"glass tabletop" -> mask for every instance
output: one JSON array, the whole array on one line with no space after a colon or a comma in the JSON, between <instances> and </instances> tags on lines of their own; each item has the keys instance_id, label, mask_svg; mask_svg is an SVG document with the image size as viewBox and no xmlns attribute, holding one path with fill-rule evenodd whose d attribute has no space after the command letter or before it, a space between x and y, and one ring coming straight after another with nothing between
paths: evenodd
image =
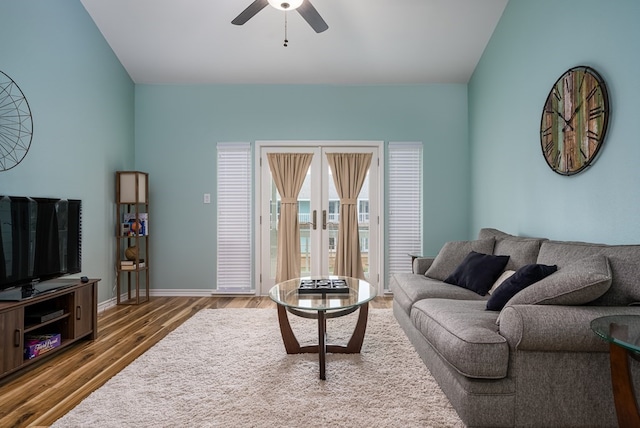
<instances>
[{"instance_id":1,"label":"glass tabletop","mask_svg":"<svg viewBox=\"0 0 640 428\"><path fill-rule=\"evenodd\" d=\"M370 284L363 280L349 277L328 275L330 276L316 276L292 279L275 285L269 292L269 297L275 302L284 306L298 309L322 311L344 309L361 305L373 299L376 294L375 288ZM341 279L345 281L348 288L348 292L340 293L315 293L303 294L298 292L301 281L311 279L329 279L334 280Z\"/></svg>"},{"instance_id":2,"label":"glass tabletop","mask_svg":"<svg viewBox=\"0 0 640 428\"><path fill-rule=\"evenodd\" d=\"M640 352L640 315L616 315L612 316L606 316L592 320L590 325L592 330L599 336L605 340L631 351Z\"/></svg>"}]
</instances>

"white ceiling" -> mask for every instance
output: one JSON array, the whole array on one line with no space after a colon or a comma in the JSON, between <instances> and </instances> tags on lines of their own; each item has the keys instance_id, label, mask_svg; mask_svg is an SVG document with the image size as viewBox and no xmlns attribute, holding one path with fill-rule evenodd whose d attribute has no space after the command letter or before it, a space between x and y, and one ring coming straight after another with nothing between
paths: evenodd
<instances>
[{"instance_id":1,"label":"white ceiling","mask_svg":"<svg viewBox=\"0 0 640 428\"><path fill-rule=\"evenodd\" d=\"M284 12L268 6L242 26L231 25L231 21L254 0L80 0L135 83L174 84L218 83L223 84L384 84L467 83L509 0L310 0L329 26L327 31L317 35L296 11L288 12L288 47L284 47Z\"/></svg>"}]
</instances>

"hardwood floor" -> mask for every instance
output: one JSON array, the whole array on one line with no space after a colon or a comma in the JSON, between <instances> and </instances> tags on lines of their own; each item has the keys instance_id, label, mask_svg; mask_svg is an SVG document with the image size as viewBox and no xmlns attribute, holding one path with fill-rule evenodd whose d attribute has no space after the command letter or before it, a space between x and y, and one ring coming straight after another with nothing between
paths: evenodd
<instances>
[{"instance_id":1,"label":"hardwood floor","mask_svg":"<svg viewBox=\"0 0 640 428\"><path fill-rule=\"evenodd\" d=\"M74 407L83 399L199 310L206 308L275 308L275 304L267 297L203 297L199 298L177 297L154 297L147 303L137 306L116 306L107 309L98 315L98 338L93 341L83 341L41 362L0 381L0 427L48 426ZM391 298L379 297L371 302L371 308L391 308Z\"/></svg>"}]
</instances>

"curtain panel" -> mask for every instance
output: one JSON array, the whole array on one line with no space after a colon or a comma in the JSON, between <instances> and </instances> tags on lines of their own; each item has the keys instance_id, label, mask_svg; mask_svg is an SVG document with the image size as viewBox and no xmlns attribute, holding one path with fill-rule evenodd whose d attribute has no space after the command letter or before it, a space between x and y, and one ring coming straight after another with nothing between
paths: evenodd
<instances>
[{"instance_id":1,"label":"curtain panel","mask_svg":"<svg viewBox=\"0 0 640 428\"><path fill-rule=\"evenodd\" d=\"M300 260L301 254L297 199L313 157L312 153L268 153L268 160L273 179L281 199L280 215L278 222L276 272L276 284L300 276Z\"/></svg>"},{"instance_id":2,"label":"curtain panel","mask_svg":"<svg viewBox=\"0 0 640 428\"><path fill-rule=\"evenodd\" d=\"M359 238L357 207L357 199L364 182L371 163L372 153L326 153L328 162L332 171L334 183L340 200L340 214L335 266L334 270L335 274L357 278L365 280L362 263Z\"/></svg>"}]
</instances>

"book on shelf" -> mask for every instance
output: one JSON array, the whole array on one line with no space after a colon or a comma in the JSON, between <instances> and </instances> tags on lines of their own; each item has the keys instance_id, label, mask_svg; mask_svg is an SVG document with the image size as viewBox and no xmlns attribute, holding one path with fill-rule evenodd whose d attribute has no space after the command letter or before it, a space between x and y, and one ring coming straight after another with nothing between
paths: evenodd
<instances>
[{"instance_id":1,"label":"book on shelf","mask_svg":"<svg viewBox=\"0 0 640 428\"><path fill-rule=\"evenodd\" d=\"M121 265L132 265L136 263L136 261L136 260L124 259L120 261ZM144 258L141 258L137 260L138 262L143 262L145 261Z\"/></svg>"},{"instance_id":2,"label":"book on shelf","mask_svg":"<svg viewBox=\"0 0 640 428\"><path fill-rule=\"evenodd\" d=\"M145 267L145 262L143 261L141 261L137 264L134 263L136 262L129 264L121 264L120 266L121 270L134 270L139 269Z\"/></svg>"}]
</instances>

